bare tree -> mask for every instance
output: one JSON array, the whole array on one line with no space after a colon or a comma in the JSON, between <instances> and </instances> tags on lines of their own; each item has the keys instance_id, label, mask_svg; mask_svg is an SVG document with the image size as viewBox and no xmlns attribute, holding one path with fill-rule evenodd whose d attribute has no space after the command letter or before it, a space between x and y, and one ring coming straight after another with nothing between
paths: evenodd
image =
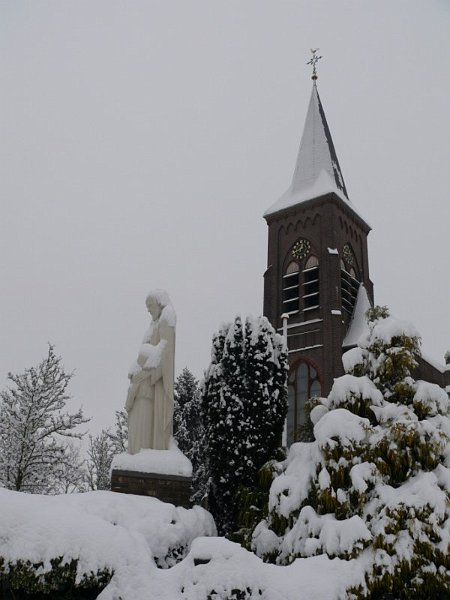
<instances>
[{"instance_id":1,"label":"bare tree","mask_svg":"<svg viewBox=\"0 0 450 600\"><path fill-rule=\"evenodd\" d=\"M87 475L89 488L92 490L110 490L110 472L112 459L114 455L114 449L110 439L109 431L103 429L100 434L96 436L89 436L89 447L87 451L88 456L87 467Z\"/></svg>"},{"instance_id":2,"label":"bare tree","mask_svg":"<svg viewBox=\"0 0 450 600\"><path fill-rule=\"evenodd\" d=\"M127 414L125 410L121 410L115 412L116 419L114 431L106 430L113 447L113 453L118 454L123 453L127 451L128 443L128 418Z\"/></svg>"},{"instance_id":3,"label":"bare tree","mask_svg":"<svg viewBox=\"0 0 450 600\"><path fill-rule=\"evenodd\" d=\"M66 402L70 397L66 391L73 374L66 373L59 357L55 355L53 346L49 345L48 356L36 367L32 367L17 375L9 372L8 377L13 386L0 393L0 484L9 489L34 493L52 493L58 488L64 465L70 461L67 443L63 438L80 438L85 434L75 431L78 426L90 420L84 417L81 409L72 414L64 410Z\"/></svg>"},{"instance_id":4,"label":"bare tree","mask_svg":"<svg viewBox=\"0 0 450 600\"><path fill-rule=\"evenodd\" d=\"M87 491L88 487L86 479L86 463L82 456L81 448L73 443L67 442L63 458L55 470L54 482L52 491L57 494L64 494L78 492L83 492Z\"/></svg>"}]
</instances>

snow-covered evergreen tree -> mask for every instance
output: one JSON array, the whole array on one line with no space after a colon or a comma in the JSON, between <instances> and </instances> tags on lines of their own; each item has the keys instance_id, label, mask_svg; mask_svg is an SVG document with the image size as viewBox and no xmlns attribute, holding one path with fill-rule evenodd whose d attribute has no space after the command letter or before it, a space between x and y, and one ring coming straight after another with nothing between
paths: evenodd
<instances>
[{"instance_id":1,"label":"snow-covered evergreen tree","mask_svg":"<svg viewBox=\"0 0 450 600\"><path fill-rule=\"evenodd\" d=\"M253 534L253 548L264 559L287 565L297 558L325 553L332 557L357 560L365 574L365 584L348 592L348 598L380 598L387 592L397 600L448 598L450 583L449 543L450 539L450 405L447 393L436 385L413 380L411 376L419 353L419 336L412 326L389 317L386 308L369 310L369 333L359 346L343 356L346 375L336 379L330 395L311 411L315 442L293 444L285 462L275 466L278 473L271 486L268 517L259 523Z\"/></svg>"},{"instance_id":2,"label":"snow-covered evergreen tree","mask_svg":"<svg viewBox=\"0 0 450 600\"><path fill-rule=\"evenodd\" d=\"M180 449L191 461L193 469L193 487L192 502L200 504L206 495L207 491L207 473L205 463L206 458L204 453L205 443L205 433L203 421L201 417L200 392L198 379L185 367L175 382L174 391L174 436Z\"/></svg>"},{"instance_id":3,"label":"snow-covered evergreen tree","mask_svg":"<svg viewBox=\"0 0 450 600\"><path fill-rule=\"evenodd\" d=\"M201 423L199 407L199 393L198 382L189 369L185 367L175 381L174 390L174 436L181 451L192 461L192 450L195 440L198 436L197 432Z\"/></svg>"},{"instance_id":4,"label":"snow-covered evergreen tree","mask_svg":"<svg viewBox=\"0 0 450 600\"><path fill-rule=\"evenodd\" d=\"M221 532L231 532L235 526L237 514L236 494L240 486L253 485L258 469L270 459L281 442L281 436L287 408L286 383L287 367L287 355L283 338L276 334L266 318L247 319L245 329L239 316L233 323L222 327L213 339L212 360L205 377L202 392L202 411L205 427L205 439L207 443L207 468L210 479L209 507Z\"/></svg>"},{"instance_id":5,"label":"snow-covered evergreen tree","mask_svg":"<svg viewBox=\"0 0 450 600\"><path fill-rule=\"evenodd\" d=\"M83 435L77 432L76 428L90 419L84 418L81 409L72 414L64 411L66 402L69 398L66 390L73 375L66 373L61 362L61 358L55 355L54 348L50 345L47 357L36 367L32 367L17 375L9 373L8 378L14 385L0 394L0 484L9 489L35 493L51 493L58 488L64 472L72 459L70 449L63 438L79 438Z\"/></svg>"}]
</instances>

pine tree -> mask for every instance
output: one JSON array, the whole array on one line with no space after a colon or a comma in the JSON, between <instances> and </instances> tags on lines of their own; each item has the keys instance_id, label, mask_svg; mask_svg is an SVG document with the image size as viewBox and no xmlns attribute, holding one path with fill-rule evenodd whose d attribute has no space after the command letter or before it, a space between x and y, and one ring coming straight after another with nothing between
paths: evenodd
<instances>
[{"instance_id":1,"label":"pine tree","mask_svg":"<svg viewBox=\"0 0 450 600\"><path fill-rule=\"evenodd\" d=\"M448 525L450 518L450 478L449 474L450 440L450 403L447 394L436 385L411 379L417 362L420 340L413 327L389 317L387 309L378 307L369 312L369 333L366 339L343 357L346 376L336 379L328 399L324 399L310 412L316 441L293 445L285 462L277 467L282 476L274 478L270 494L271 511L253 532L253 548L264 559L286 565L297 558L325 553L332 557L361 560L361 569L365 570L365 582L348 592L348 599L379 598L388 593L398 600L416 600L434 597L447 598L450 587L450 570Z\"/></svg>"},{"instance_id":2,"label":"pine tree","mask_svg":"<svg viewBox=\"0 0 450 600\"><path fill-rule=\"evenodd\" d=\"M61 363L61 358L55 355L53 346L50 345L47 357L36 367L32 367L17 375L9 373L8 378L12 383L12 387L1 393L0 412L0 484L9 489L34 493L51 493L59 488L65 465L71 460L71 454L62 438L81 438L83 434L76 431L77 427L89 420L84 417L81 409L74 413L64 412L66 402L69 398L66 390L73 375L66 373Z\"/></svg>"},{"instance_id":3,"label":"pine tree","mask_svg":"<svg viewBox=\"0 0 450 600\"><path fill-rule=\"evenodd\" d=\"M207 493L207 472L205 462L206 458L204 453L205 443L205 433L203 421L201 417L200 392L198 379L185 367L175 382L174 391L174 436L180 449L190 460L193 468L192 503L201 504Z\"/></svg>"},{"instance_id":4,"label":"pine tree","mask_svg":"<svg viewBox=\"0 0 450 600\"><path fill-rule=\"evenodd\" d=\"M248 429L245 444L246 465L248 470L246 475L252 482L255 473L271 456L280 443L281 432L273 423L284 425L284 418L287 405L286 391L287 350L282 337L274 335L274 331L267 319L261 318L254 320L247 318L245 329L245 395L246 401L244 407Z\"/></svg>"},{"instance_id":5,"label":"pine tree","mask_svg":"<svg viewBox=\"0 0 450 600\"><path fill-rule=\"evenodd\" d=\"M195 438L196 439L200 421L198 397L199 396L198 383L193 374L185 367L175 382L174 389L174 435L181 450L190 460L192 456L192 449Z\"/></svg>"},{"instance_id":6,"label":"pine tree","mask_svg":"<svg viewBox=\"0 0 450 600\"><path fill-rule=\"evenodd\" d=\"M277 335L264 317L255 320L247 319L244 330L240 317L236 317L235 322L223 327L213 338L212 362L206 374L202 392L202 412L205 424L205 439L207 443L207 468L210 479L209 506L220 532L230 532L235 528L237 515L236 495L240 486L248 486L254 483L258 469L271 457L281 442L281 435L287 408L286 387L287 356L282 337Z\"/></svg>"}]
</instances>

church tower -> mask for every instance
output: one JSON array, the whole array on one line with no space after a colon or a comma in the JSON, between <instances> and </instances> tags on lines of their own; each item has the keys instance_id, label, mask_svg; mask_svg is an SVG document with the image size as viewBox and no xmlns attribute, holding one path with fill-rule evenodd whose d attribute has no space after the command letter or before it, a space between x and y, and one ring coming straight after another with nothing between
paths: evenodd
<instances>
[{"instance_id":1,"label":"church tower","mask_svg":"<svg viewBox=\"0 0 450 600\"><path fill-rule=\"evenodd\" d=\"M346 187L317 88L316 63L318 59L314 50L311 63L313 67L313 86L299 151L291 185L285 194L263 214L268 226L268 265L264 277L264 313L279 332L283 331L283 316L288 315L287 334L290 370L288 383L289 405L287 422L288 444L295 440L295 432L305 419L304 402L312 396L329 394L334 378L343 374L342 351L354 346L362 331L365 311L373 304L373 286L369 276L367 238L370 228L349 199Z\"/></svg>"}]
</instances>

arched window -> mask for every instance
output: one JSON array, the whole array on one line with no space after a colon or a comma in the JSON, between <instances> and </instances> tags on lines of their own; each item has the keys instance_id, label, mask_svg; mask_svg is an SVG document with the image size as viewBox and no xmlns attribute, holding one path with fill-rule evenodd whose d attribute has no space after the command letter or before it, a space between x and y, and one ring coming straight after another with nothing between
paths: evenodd
<instances>
[{"instance_id":1,"label":"arched window","mask_svg":"<svg viewBox=\"0 0 450 600\"><path fill-rule=\"evenodd\" d=\"M310 255L305 263L305 267L302 274L303 276L303 293L302 297L303 303L303 313L307 315L306 319L309 318L313 315L309 314L319 307L319 263L318 258L314 255Z\"/></svg>"},{"instance_id":2,"label":"arched window","mask_svg":"<svg viewBox=\"0 0 450 600\"><path fill-rule=\"evenodd\" d=\"M309 269L314 267L318 267L319 266L319 262L317 257L314 255L310 255L305 264L305 269Z\"/></svg>"},{"instance_id":3,"label":"arched window","mask_svg":"<svg viewBox=\"0 0 450 600\"><path fill-rule=\"evenodd\" d=\"M321 385L318 372L315 367L308 362L301 360L290 370L288 381L288 402L287 425L287 432L288 446L299 439L299 427L305 424L306 417L305 408L305 404L308 399L321 395Z\"/></svg>"},{"instance_id":4,"label":"arched window","mask_svg":"<svg viewBox=\"0 0 450 600\"><path fill-rule=\"evenodd\" d=\"M291 262L290 262L286 270L286 273L287 275L298 274L299 270L299 264L293 261Z\"/></svg>"},{"instance_id":5,"label":"arched window","mask_svg":"<svg viewBox=\"0 0 450 600\"><path fill-rule=\"evenodd\" d=\"M292 314L298 312L299 300L299 282L300 268L298 263L292 260L288 265L284 276L283 277L283 313L288 313Z\"/></svg>"}]
</instances>

